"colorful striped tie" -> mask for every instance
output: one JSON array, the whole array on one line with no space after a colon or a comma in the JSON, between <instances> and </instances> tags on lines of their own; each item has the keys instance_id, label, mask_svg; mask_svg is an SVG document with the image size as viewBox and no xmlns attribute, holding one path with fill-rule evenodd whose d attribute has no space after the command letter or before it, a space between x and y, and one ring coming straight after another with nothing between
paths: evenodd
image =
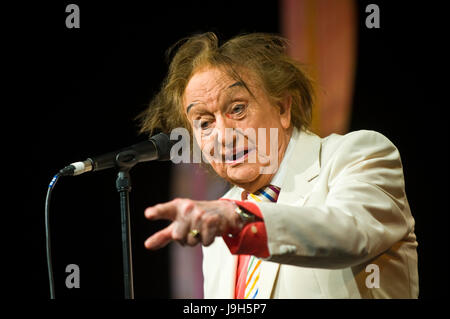
<instances>
[{"instance_id":1,"label":"colorful striped tie","mask_svg":"<svg viewBox=\"0 0 450 319\"><path fill-rule=\"evenodd\" d=\"M249 259L248 265L245 286L245 290L244 299L255 299L259 291L259 281L261 272L260 271L261 260L254 256L250 256L250 261ZM256 202L268 201L275 202L277 201L280 192L280 188L270 185L248 196L248 200Z\"/></svg>"}]
</instances>

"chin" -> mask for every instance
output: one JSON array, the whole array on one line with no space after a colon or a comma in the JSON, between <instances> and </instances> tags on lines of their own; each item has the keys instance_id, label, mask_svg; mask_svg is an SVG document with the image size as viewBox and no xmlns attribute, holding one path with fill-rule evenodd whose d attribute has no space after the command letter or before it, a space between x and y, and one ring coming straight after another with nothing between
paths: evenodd
<instances>
[{"instance_id":1,"label":"chin","mask_svg":"<svg viewBox=\"0 0 450 319\"><path fill-rule=\"evenodd\" d=\"M259 165L253 164L244 163L236 166L231 167L227 167L226 172L227 180L234 184L239 186L244 184L248 184L253 182L260 176L259 169Z\"/></svg>"}]
</instances>

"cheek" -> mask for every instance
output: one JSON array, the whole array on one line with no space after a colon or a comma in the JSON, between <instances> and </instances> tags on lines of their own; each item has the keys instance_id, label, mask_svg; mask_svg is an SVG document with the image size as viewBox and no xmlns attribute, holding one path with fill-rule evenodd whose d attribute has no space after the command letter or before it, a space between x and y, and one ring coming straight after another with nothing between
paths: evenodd
<instances>
[{"instance_id":1,"label":"cheek","mask_svg":"<svg viewBox=\"0 0 450 319\"><path fill-rule=\"evenodd\" d=\"M280 144L283 131L278 122L270 120L267 120L259 122L253 126L256 133L255 145L259 151L268 155L271 149L277 149Z\"/></svg>"},{"instance_id":2,"label":"cheek","mask_svg":"<svg viewBox=\"0 0 450 319\"><path fill-rule=\"evenodd\" d=\"M193 134L196 141L200 148L201 150L203 147L204 141L202 141L201 136L201 132L199 130L195 129L193 129Z\"/></svg>"},{"instance_id":3,"label":"cheek","mask_svg":"<svg viewBox=\"0 0 450 319\"><path fill-rule=\"evenodd\" d=\"M209 137L201 136L199 136L200 145L201 153L202 151L203 156L209 160L214 154L214 139ZM200 140L200 137L201 138L203 139Z\"/></svg>"},{"instance_id":4,"label":"cheek","mask_svg":"<svg viewBox=\"0 0 450 319\"><path fill-rule=\"evenodd\" d=\"M260 128L266 128L266 130L276 127L280 127L279 114L277 114L274 107L270 106L257 111L247 118L249 120L244 124L248 127L253 127L256 131Z\"/></svg>"},{"instance_id":5,"label":"cheek","mask_svg":"<svg viewBox=\"0 0 450 319\"><path fill-rule=\"evenodd\" d=\"M202 162L206 162L206 164L209 164L219 176L224 177L225 177L226 173L226 167L224 163L219 161L219 157L214 160L214 152L215 152L219 151L214 149L214 138L203 138L201 141L201 145L200 149L201 149Z\"/></svg>"},{"instance_id":6,"label":"cheek","mask_svg":"<svg viewBox=\"0 0 450 319\"><path fill-rule=\"evenodd\" d=\"M213 169L217 174L219 176L224 179L229 179L229 177L227 173L227 169L224 163L217 163L213 161L211 161L210 164Z\"/></svg>"}]
</instances>

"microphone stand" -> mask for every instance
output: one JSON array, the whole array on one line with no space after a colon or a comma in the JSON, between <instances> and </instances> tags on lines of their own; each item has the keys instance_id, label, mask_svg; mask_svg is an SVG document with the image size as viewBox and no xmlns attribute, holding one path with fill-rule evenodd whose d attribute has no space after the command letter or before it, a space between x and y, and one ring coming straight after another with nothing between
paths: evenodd
<instances>
[{"instance_id":1,"label":"microphone stand","mask_svg":"<svg viewBox=\"0 0 450 319\"><path fill-rule=\"evenodd\" d=\"M131 184L129 172L132 167L137 164L136 153L133 151L126 151L119 153L116 157L116 164L119 169L116 181L116 188L119 193L120 197L121 222L122 244L123 269L124 289L124 295L125 299L134 299L133 273L132 262L131 236L130 225L130 215L129 194L131 190Z\"/></svg>"},{"instance_id":2,"label":"microphone stand","mask_svg":"<svg viewBox=\"0 0 450 319\"><path fill-rule=\"evenodd\" d=\"M116 188L120 196L121 226L124 288L124 293L125 299L134 299L133 275L131 242L129 194L131 190L130 174L129 173L132 167L141 161L162 160L169 160L170 149L174 143L171 142L169 136L163 133L159 133L148 140L154 145L152 147L148 142L136 144L125 150L115 153L109 153L99 157L95 160L89 159L83 162L77 162L65 167L54 177L49 186L46 201L46 221L48 221L48 205L52 188L59 176L70 175L77 175L92 170L96 170L93 166L98 164L101 166L96 169L103 169L112 167L111 158L115 154L114 164L119 169L116 181ZM47 258L50 286L50 292L52 299L54 299L53 288L53 280L51 264L49 231L46 222L47 254Z\"/></svg>"},{"instance_id":3,"label":"microphone stand","mask_svg":"<svg viewBox=\"0 0 450 319\"><path fill-rule=\"evenodd\" d=\"M125 299L134 299L133 275L132 262L131 242L130 221L129 193L131 190L130 178L128 169L121 169L118 173L116 181L116 188L119 193L120 197L121 222L122 244L123 269L124 289L124 295Z\"/></svg>"}]
</instances>

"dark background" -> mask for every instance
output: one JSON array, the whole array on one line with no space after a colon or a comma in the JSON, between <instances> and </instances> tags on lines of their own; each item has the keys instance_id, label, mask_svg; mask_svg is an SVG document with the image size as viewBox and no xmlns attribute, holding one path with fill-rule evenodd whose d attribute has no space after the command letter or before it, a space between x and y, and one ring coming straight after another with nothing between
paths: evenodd
<instances>
[{"instance_id":1,"label":"dark background","mask_svg":"<svg viewBox=\"0 0 450 319\"><path fill-rule=\"evenodd\" d=\"M25 243L13 248L18 257L12 267L20 269L21 275L14 283L18 296L43 300L49 297L45 255L44 202L47 186L53 174L69 163L120 148L145 139L137 134L138 128L133 118L143 109L158 89L167 69L165 50L177 40L192 33L214 31L223 39L245 32L280 32L280 8L278 2L210 1L180 2L125 2L61 1L57 4L42 3L12 9L18 16L9 26L19 36L12 36L14 46L19 47L18 79L21 89L16 98L19 115L17 119L17 135L22 132L32 144L31 154L26 154L39 169L24 171L20 191L21 199L17 204L21 211L13 240ZM407 193L415 220L419 247L420 298L439 298L448 284L447 241L448 209L446 205L448 187L441 182L448 179L447 130L443 123L443 101L437 98L440 71L444 62L438 58L443 30L434 25L439 7L404 1L358 1L359 24L357 74L350 130L369 129L381 132L394 142L400 151L404 167ZM72 178L61 178L55 188L51 205L52 246L57 298L123 298L119 202L115 187L115 170L109 170ZM132 212L131 220L136 298L169 298L168 249L152 252L144 250L143 242L152 233L164 226L164 222L148 222L142 214L146 207L169 199L171 164L166 162L155 162L136 166L131 172L133 188L131 196ZM379 4L381 14L381 29L367 29L364 24L365 6L370 3ZM65 28L65 7L70 3L79 4L81 13L81 29ZM81 288L68 290L65 286L65 266L74 263L81 268Z\"/></svg>"}]
</instances>

